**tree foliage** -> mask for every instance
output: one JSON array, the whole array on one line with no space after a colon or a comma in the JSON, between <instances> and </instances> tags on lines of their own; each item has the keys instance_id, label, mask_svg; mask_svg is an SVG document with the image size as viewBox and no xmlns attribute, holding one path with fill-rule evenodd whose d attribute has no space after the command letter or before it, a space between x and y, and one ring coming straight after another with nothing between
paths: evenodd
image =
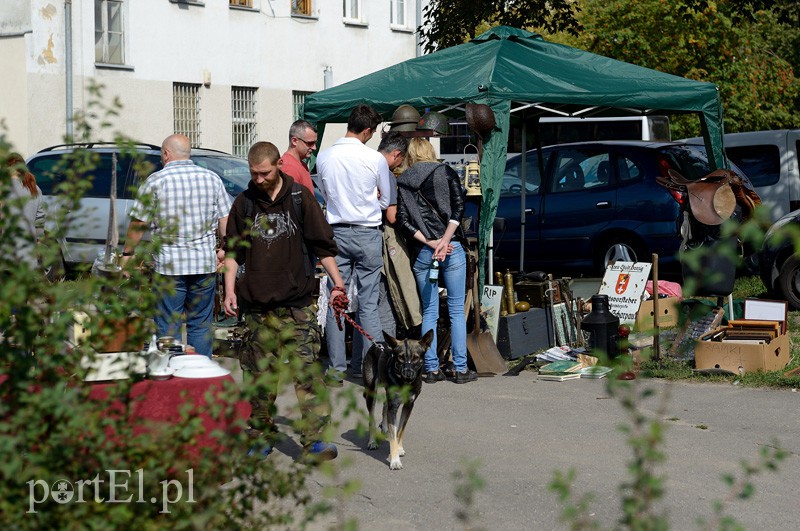
<instances>
[{"instance_id":1,"label":"tree foliage","mask_svg":"<svg viewBox=\"0 0 800 531\"><path fill-rule=\"evenodd\" d=\"M740 4L724 0L716 3L686 2L664 2L660 0L644 0L634 3L618 0L584 0L581 19L585 31L577 38L581 46L595 53L688 78L716 83L720 88L725 117L726 132L792 127L798 120L798 81L791 63L775 53L774 44L782 42L780 35L787 29L778 22L779 15L771 11L743 11ZM677 122L672 134L679 137L698 133L690 129L687 122Z\"/></svg>"},{"instance_id":2,"label":"tree foliage","mask_svg":"<svg viewBox=\"0 0 800 531\"><path fill-rule=\"evenodd\" d=\"M298 378L308 379L300 371L312 371L295 355L293 330L277 328L260 338L263 350L278 353L283 363L238 385L228 382L214 400L209 393L195 404L185 404L171 423L145 421L136 412L142 396L134 397L130 390L143 376L135 372L107 387L105 399L91 391L99 389L82 381L105 340L116 336L114 324L137 322L127 348L134 350L151 336L154 328L148 319L135 319L155 314L156 293L173 288L144 271L130 266L130 277L82 275L67 282L47 283L39 269L12 261L13 249L25 234L15 223L21 201L8 200L10 180L5 162L11 147L0 133L0 269L0 456L0 525L10 529L230 529L303 528L310 520L331 509L326 499L313 499L305 481L317 467L305 460L273 456L266 460L247 458L247 449L253 444L245 432L246 422L236 411L236 404ZM59 203L52 203L48 211L54 235L37 246L43 265L50 265L61 257L58 242L70 224L85 222L70 215L87 189L99 161L95 152L78 149L57 170L66 177L58 187ZM100 138L119 109L103 107L100 87L91 87L88 108L76 117L77 139ZM223 433L220 429L208 433L200 413L230 420L236 429ZM67 342L79 312L88 316L81 324L89 330L90 338L76 343ZM162 243L158 234L137 246L137 258L154 254ZM117 138L118 147L135 157L132 142ZM212 444L199 445L199 437L210 437ZM324 463L323 470L334 471L335 463ZM315 392L329 396L324 385Z\"/></svg>"},{"instance_id":3,"label":"tree foliage","mask_svg":"<svg viewBox=\"0 0 800 531\"><path fill-rule=\"evenodd\" d=\"M426 53L460 44L474 38L484 26L506 25L520 28L535 27L551 32L565 31L575 35L580 28L575 16L578 8L575 2L570 0L520 0L516 1L498 0L432 0L423 10L424 23L418 28Z\"/></svg>"},{"instance_id":4,"label":"tree foliage","mask_svg":"<svg viewBox=\"0 0 800 531\"><path fill-rule=\"evenodd\" d=\"M500 24L540 31L549 39L613 58L688 78L715 83L720 87L727 132L795 127L800 120L800 31L800 4L794 0L642 0L635 2L620 0L491 1L467 0L432 0L424 10L424 23L418 28L427 52L465 42L487 28ZM673 136L677 138L699 134L699 122L693 117L673 117Z\"/></svg>"}]
</instances>

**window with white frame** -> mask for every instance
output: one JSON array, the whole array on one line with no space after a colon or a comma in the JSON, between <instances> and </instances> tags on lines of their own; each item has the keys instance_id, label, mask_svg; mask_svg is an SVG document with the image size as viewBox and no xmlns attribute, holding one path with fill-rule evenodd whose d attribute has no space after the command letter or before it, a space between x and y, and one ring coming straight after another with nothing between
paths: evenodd
<instances>
[{"instance_id":1,"label":"window with white frame","mask_svg":"<svg viewBox=\"0 0 800 531\"><path fill-rule=\"evenodd\" d=\"M312 7L312 0L291 0L291 15L309 16L313 16Z\"/></svg>"},{"instance_id":2,"label":"window with white frame","mask_svg":"<svg viewBox=\"0 0 800 531\"><path fill-rule=\"evenodd\" d=\"M173 100L174 134L182 134L186 136L190 139L192 147L201 147L200 108L200 84L178 83L173 83Z\"/></svg>"},{"instance_id":3,"label":"window with white frame","mask_svg":"<svg viewBox=\"0 0 800 531\"><path fill-rule=\"evenodd\" d=\"M292 92L293 100L293 120L297 120L303 118L303 110L306 97L314 93L312 92L294 91Z\"/></svg>"},{"instance_id":4,"label":"window with white frame","mask_svg":"<svg viewBox=\"0 0 800 531\"><path fill-rule=\"evenodd\" d=\"M99 63L125 65L124 42L124 0L95 0L95 61Z\"/></svg>"},{"instance_id":5,"label":"window with white frame","mask_svg":"<svg viewBox=\"0 0 800 531\"><path fill-rule=\"evenodd\" d=\"M392 28L401 29L411 29L411 17L409 11L409 7L412 2L409 0L390 0L390 24Z\"/></svg>"},{"instance_id":6,"label":"window with white frame","mask_svg":"<svg viewBox=\"0 0 800 531\"><path fill-rule=\"evenodd\" d=\"M256 122L256 88L242 87L232 87L231 92L232 118L232 140L233 154L239 157L246 158L250 147L257 141Z\"/></svg>"},{"instance_id":7,"label":"window with white frame","mask_svg":"<svg viewBox=\"0 0 800 531\"><path fill-rule=\"evenodd\" d=\"M253 8L253 0L229 0L229 5L232 6L240 7Z\"/></svg>"},{"instance_id":8,"label":"window with white frame","mask_svg":"<svg viewBox=\"0 0 800 531\"><path fill-rule=\"evenodd\" d=\"M363 11L363 4L362 0L343 0L343 17L345 22L364 23L366 22L365 18L365 14Z\"/></svg>"}]
</instances>

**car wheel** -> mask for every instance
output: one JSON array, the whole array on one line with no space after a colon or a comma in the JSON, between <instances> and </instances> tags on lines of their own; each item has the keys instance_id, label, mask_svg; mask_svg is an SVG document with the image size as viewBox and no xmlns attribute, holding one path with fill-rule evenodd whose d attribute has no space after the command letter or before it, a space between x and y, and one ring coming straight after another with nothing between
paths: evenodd
<instances>
[{"instance_id":1,"label":"car wheel","mask_svg":"<svg viewBox=\"0 0 800 531\"><path fill-rule=\"evenodd\" d=\"M628 241L624 241L620 239L612 239L605 242L599 246L599 250L596 257L596 268L598 273L602 275L605 271L607 266L618 261L635 262L644 259L645 253L638 244Z\"/></svg>"},{"instance_id":2,"label":"car wheel","mask_svg":"<svg viewBox=\"0 0 800 531\"><path fill-rule=\"evenodd\" d=\"M781 293L793 309L800 309L800 258L796 256L791 256L784 262L780 268L778 281L777 283Z\"/></svg>"}]
</instances>

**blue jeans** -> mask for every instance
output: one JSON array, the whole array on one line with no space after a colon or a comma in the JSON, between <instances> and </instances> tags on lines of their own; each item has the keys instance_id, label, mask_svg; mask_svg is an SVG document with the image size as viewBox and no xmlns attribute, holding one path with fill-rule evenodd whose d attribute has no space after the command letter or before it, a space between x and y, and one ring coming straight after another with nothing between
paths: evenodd
<instances>
[{"instance_id":1,"label":"blue jeans","mask_svg":"<svg viewBox=\"0 0 800 531\"><path fill-rule=\"evenodd\" d=\"M334 238L337 244L338 253L335 259L346 288L354 281L357 289L357 303L356 322L376 341L383 341L378 305L380 276L383 264L382 253L382 232L377 228L346 226L333 226ZM333 310L329 310L326 321L326 339L330 364L329 369L345 372L347 366L344 331L338 329ZM371 345L366 339L360 349L353 348L351 359L351 371L361 374L363 356ZM329 278L328 289L334 286ZM360 334L356 329L353 334Z\"/></svg>"},{"instance_id":2,"label":"blue jeans","mask_svg":"<svg viewBox=\"0 0 800 531\"><path fill-rule=\"evenodd\" d=\"M451 331L451 348L453 361L456 371L464 373L467 369L466 325L464 309L465 300L466 266L466 255L460 243L453 241L453 251L440 265L440 280L443 278L447 292L447 302ZM439 314L439 297L437 285L429 281L429 272L432 262L433 250L427 246L422 248L412 268L420 295L423 317L421 331L423 335L430 330L434 330L434 340L425 355L425 368L427 372L439 371L439 362L437 354L437 346L436 327Z\"/></svg>"},{"instance_id":3,"label":"blue jeans","mask_svg":"<svg viewBox=\"0 0 800 531\"><path fill-rule=\"evenodd\" d=\"M215 273L192 275L160 275L165 279L172 281L174 288L174 293L161 293L156 305L156 313L155 320L158 336L172 336L180 340L180 331L182 314L186 312L187 343L195 348L197 353L211 357L213 349L213 336L212 325L215 290Z\"/></svg>"}]
</instances>

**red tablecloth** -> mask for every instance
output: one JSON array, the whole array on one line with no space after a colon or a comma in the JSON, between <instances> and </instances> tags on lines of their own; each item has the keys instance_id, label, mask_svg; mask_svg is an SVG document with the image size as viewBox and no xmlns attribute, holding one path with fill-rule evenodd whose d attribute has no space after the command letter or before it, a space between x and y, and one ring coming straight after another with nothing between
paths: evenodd
<instances>
[{"instance_id":1,"label":"red tablecloth","mask_svg":"<svg viewBox=\"0 0 800 531\"><path fill-rule=\"evenodd\" d=\"M226 445L211 435L213 431L220 430L226 433L233 433L237 419L245 420L250 416L251 407L247 401L236 402L232 415L225 415L225 408L220 408L221 412L214 417L210 411L206 397L207 392L220 405L226 405L220 396L226 382L236 385L232 377L228 375L223 377L197 379L173 378L163 381L145 380L133 384L129 394L132 401L132 407L128 421L134 424L134 432L138 434L145 432L152 427L153 422L174 423L180 421L180 411L187 403L197 406L190 415L199 415L202 419L205 431L197 437L197 446L211 448L218 452L225 450ZM116 383L107 383L91 384L90 399L107 400L109 392ZM123 407L118 400L110 405L110 411ZM197 456L200 448L188 448L188 455Z\"/></svg>"}]
</instances>

